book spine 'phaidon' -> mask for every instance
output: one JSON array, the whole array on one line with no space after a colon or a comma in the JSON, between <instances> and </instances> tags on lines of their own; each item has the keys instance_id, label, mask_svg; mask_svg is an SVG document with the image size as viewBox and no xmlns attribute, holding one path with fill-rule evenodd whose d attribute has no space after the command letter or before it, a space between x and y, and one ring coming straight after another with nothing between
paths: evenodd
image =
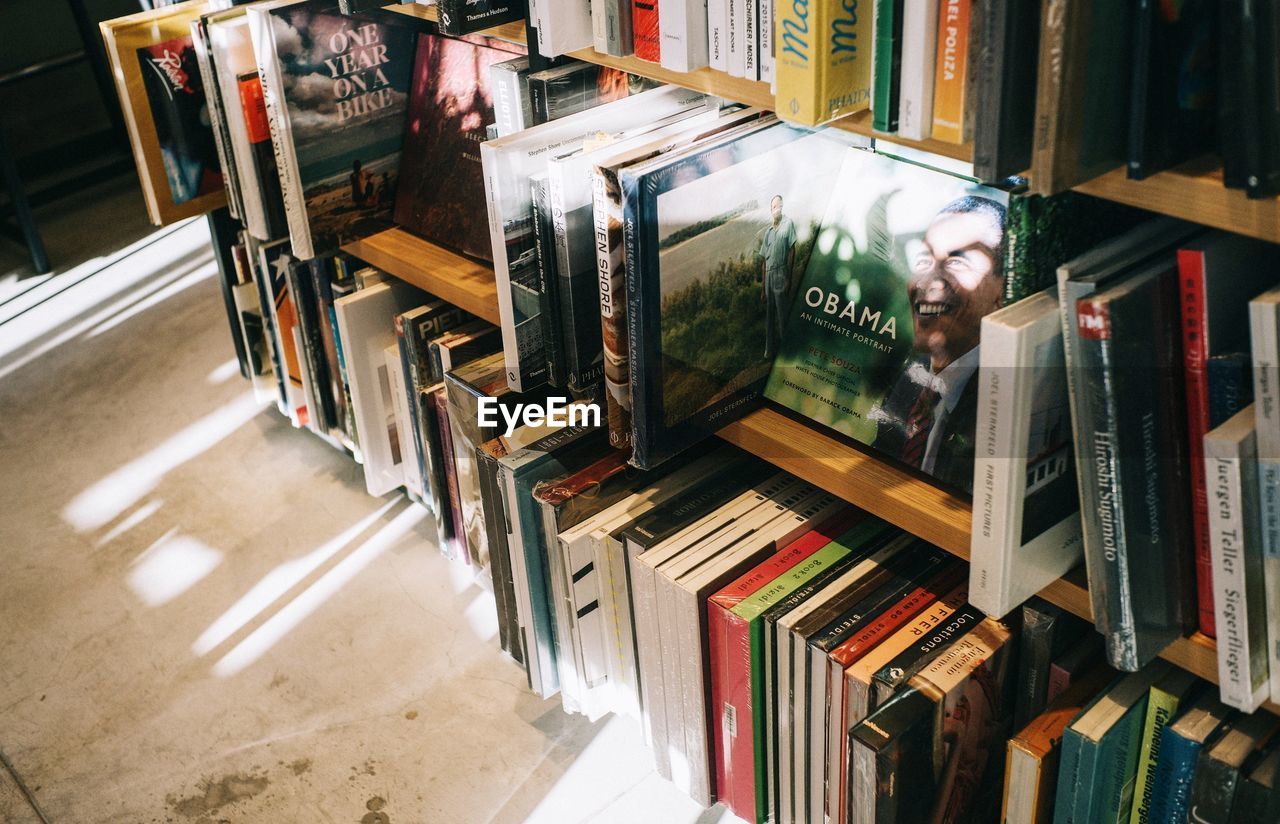
<instances>
[{"instance_id":1,"label":"book spine 'phaidon'","mask_svg":"<svg viewBox=\"0 0 1280 824\"><path fill-rule=\"evenodd\" d=\"M778 114L789 120L811 127L870 107L873 54L873 9L869 0L841 0L837 3L818 3L811 0L783 0L775 9L775 40Z\"/></svg>"}]
</instances>

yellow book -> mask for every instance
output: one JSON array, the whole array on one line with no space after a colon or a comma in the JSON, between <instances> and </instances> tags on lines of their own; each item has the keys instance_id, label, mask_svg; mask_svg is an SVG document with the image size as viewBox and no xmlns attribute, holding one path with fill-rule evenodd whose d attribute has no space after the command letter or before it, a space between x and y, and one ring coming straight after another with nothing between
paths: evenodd
<instances>
[{"instance_id":1,"label":"yellow book","mask_svg":"<svg viewBox=\"0 0 1280 824\"><path fill-rule=\"evenodd\" d=\"M775 48L776 52L776 111L780 117L800 125L815 126L870 107L874 52L873 31L874 3L870 0L783 0L776 8Z\"/></svg>"}]
</instances>

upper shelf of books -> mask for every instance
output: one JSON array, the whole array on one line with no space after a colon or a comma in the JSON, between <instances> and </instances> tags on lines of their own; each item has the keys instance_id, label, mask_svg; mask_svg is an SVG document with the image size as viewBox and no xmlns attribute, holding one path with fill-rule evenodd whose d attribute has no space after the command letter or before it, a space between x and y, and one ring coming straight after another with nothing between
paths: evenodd
<instances>
[{"instance_id":1,"label":"upper shelf of books","mask_svg":"<svg viewBox=\"0 0 1280 824\"><path fill-rule=\"evenodd\" d=\"M1139 181L1129 179L1123 166L1074 187L1078 191L1112 201L1273 242L1280 242L1280 198L1250 199L1242 190L1225 188L1221 162L1216 157L1204 156ZM773 110L777 103L768 83L739 78L708 68L686 73L668 70L658 64L633 57L612 57L589 48L571 53L574 58L715 95L724 99ZM872 126L872 113L868 110L833 121L829 126L865 136L891 139L895 142L934 154L972 162L975 147L970 143L956 144L934 139L914 141L876 131ZM388 10L430 21L437 20L437 7L414 4L387 6ZM525 43L524 24L512 23L486 30L485 34L518 43Z\"/></svg>"}]
</instances>

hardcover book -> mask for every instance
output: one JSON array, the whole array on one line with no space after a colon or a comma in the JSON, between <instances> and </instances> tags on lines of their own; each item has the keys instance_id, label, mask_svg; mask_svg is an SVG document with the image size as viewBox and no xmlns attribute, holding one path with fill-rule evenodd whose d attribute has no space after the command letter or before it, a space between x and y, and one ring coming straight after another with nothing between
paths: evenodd
<instances>
[{"instance_id":1,"label":"hardcover book","mask_svg":"<svg viewBox=\"0 0 1280 824\"><path fill-rule=\"evenodd\" d=\"M1153 824L1180 824L1188 820L1190 796L1199 754L1204 746L1212 746L1236 716L1235 712L1220 701L1212 688L1202 692L1198 699L1178 715L1160 733L1160 754L1155 767L1153 799L1147 820Z\"/></svg>"},{"instance_id":2,"label":"hardcover book","mask_svg":"<svg viewBox=\"0 0 1280 824\"><path fill-rule=\"evenodd\" d=\"M1253 369L1255 423L1258 459L1259 525L1263 550L1266 587L1271 694L1271 701L1280 700L1280 288L1270 290L1252 299L1249 306L1251 346Z\"/></svg>"},{"instance_id":3,"label":"hardcover book","mask_svg":"<svg viewBox=\"0 0 1280 824\"><path fill-rule=\"evenodd\" d=\"M973 98L973 139L974 175L982 181L995 181L1023 173L1031 165L1042 0L988 0L975 7L984 31L983 48L977 56L976 81Z\"/></svg>"},{"instance_id":4,"label":"hardcover book","mask_svg":"<svg viewBox=\"0 0 1280 824\"><path fill-rule=\"evenodd\" d=\"M1179 247L1177 254L1189 446L1191 455L1200 457L1204 435L1227 419L1213 419L1209 367L1212 358L1246 350L1249 299L1280 281L1280 253L1274 245L1223 232L1209 232ZM1192 508L1200 630L1210 637L1217 636L1210 552L1210 511L1205 464L1198 460L1191 462Z\"/></svg>"},{"instance_id":5,"label":"hardcover book","mask_svg":"<svg viewBox=\"0 0 1280 824\"><path fill-rule=\"evenodd\" d=\"M982 317L978 410L973 481L974 500L972 524L970 598L982 611L999 618L1080 563L1083 551L1070 423L1070 406L1063 358L1062 333L1056 289L1052 288Z\"/></svg>"},{"instance_id":6,"label":"hardcover book","mask_svg":"<svg viewBox=\"0 0 1280 824\"><path fill-rule=\"evenodd\" d=\"M1115 676L1114 670L1097 665L1008 740L1002 815L1002 824L1054 824L1053 807L1058 784L1062 737L1067 726L1082 710Z\"/></svg>"},{"instance_id":7,"label":"hardcover book","mask_svg":"<svg viewBox=\"0 0 1280 824\"><path fill-rule=\"evenodd\" d=\"M803 269L799 246L793 276L803 273L784 296L786 307L780 345L765 387L765 397L953 486L968 490L973 482L981 319L1001 306L1006 194L932 169L866 152L851 152L834 188L836 193L814 240L814 252Z\"/></svg>"},{"instance_id":8,"label":"hardcover book","mask_svg":"<svg viewBox=\"0 0 1280 824\"><path fill-rule=\"evenodd\" d=\"M819 223L827 209L831 189L808 185L811 180L835 174L850 151L847 142L826 132L812 133L783 124L765 123L668 157L622 170L628 299L627 314L633 423L633 461L640 467L653 466L748 411L758 399L783 338L783 322L794 287L813 250Z\"/></svg>"},{"instance_id":9,"label":"hardcover book","mask_svg":"<svg viewBox=\"0 0 1280 824\"><path fill-rule=\"evenodd\" d=\"M491 87L492 67L508 60L518 48L498 40L476 36L460 39L429 33L419 34L404 131L404 145L395 192L394 222L438 244L487 261L492 258L484 206L484 178L479 145L485 141L485 127L495 120L494 97Z\"/></svg>"},{"instance_id":10,"label":"hardcover book","mask_svg":"<svg viewBox=\"0 0 1280 824\"><path fill-rule=\"evenodd\" d=\"M403 467L396 459L392 444L394 419L388 395L389 388L384 355L385 348L397 343L393 319L396 314L410 309L424 302L424 292L400 281L390 281L371 285L335 301L335 311L343 347L345 362L364 462L363 467L367 491L371 495L380 496L403 484Z\"/></svg>"},{"instance_id":11,"label":"hardcover book","mask_svg":"<svg viewBox=\"0 0 1280 824\"><path fill-rule=\"evenodd\" d=\"M1149 693L1147 710L1141 733L1137 771L1135 775L1129 819L1130 824L1147 824L1155 798L1156 784L1155 768L1160 756L1160 747L1163 731L1176 715L1180 706L1186 701L1195 697L1196 691L1206 685L1187 671L1176 671L1152 685ZM1121 809L1120 819L1123 823L1125 810Z\"/></svg>"},{"instance_id":12,"label":"hardcover book","mask_svg":"<svg viewBox=\"0 0 1280 824\"><path fill-rule=\"evenodd\" d=\"M971 0L943 0L939 5L939 13L931 137L955 144L963 143L971 126L967 121L971 116L971 102L968 97L971 91L967 84L970 62L977 57L971 53L971 15L976 14Z\"/></svg>"},{"instance_id":13,"label":"hardcover book","mask_svg":"<svg viewBox=\"0 0 1280 824\"><path fill-rule=\"evenodd\" d=\"M1084 546L1095 622L1106 638L1109 659L1116 668L1134 672L1195 624L1193 568L1185 420L1177 310L1177 277L1173 261L1165 259L1143 266L1104 290L1077 301L1074 341L1081 378L1073 408L1082 440L1077 442L1078 453L1087 456L1089 471L1081 486Z\"/></svg>"},{"instance_id":14,"label":"hardcover book","mask_svg":"<svg viewBox=\"0 0 1280 824\"><path fill-rule=\"evenodd\" d=\"M526 79L533 121L529 125L536 125L552 121L649 90L659 85L648 79L613 68L573 60L566 64L530 74Z\"/></svg>"},{"instance_id":15,"label":"hardcover book","mask_svg":"<svg viewBox=\"0 0 1280 824\"><path fill-rule=\"evenodd\" d=\"M904 0L876 0L874 6L875 10L874 33L875 37L872 103L873 128L879 131L892 132L898 130L903 50Z\"/></svg>"},{"instance_id":16,"label":"hardcover book","mask_svg":"<svg viewBox=\"0 0 1280 824\"><path fill-rule=\"evenodd\" d=\"M281 382L286 400L287 415L295 427L307 426L309 412L304 396L302 362L303 355L293 337L293 330L298 322L297 309L288 288L288 270L295 261L288 239L257 246L260 280L260 295L265 296L280 367L277 375Z\"/></svg>"},{"instance_id":17,"label":"hardcover book","mask_svg":"<svg viewBox=\"0 0 1280 824\"><path fill-rule=\"evenodd\" d=\"M936 49L938 22L937 4L931 0L904 0L903 7L901 72L898 114L898 133L904 139L921 141L931 137L933 113Z\"/></svg>"},{"instance_id":18,"label":"hardcover book","mask_svg":"<svg viewBox=\"0 0 1280 824\"><path fill-rule=\"evenodd\" d=\"M664 87L618 101L605 108L590 110L481 144L481 152L501 322L509 385L519 392L546 382L547 372L539 301L540 293L533 227L530 177L545 168L547 148L554 146L567 150L585 140L588 135L605 128L614 134L680 111L704 107L704 96L673 87Z\"/></svg>"},{"instance_id":19,"label":"hardcover book","mask_svg":"<svg viewBox=\"0 0 1280 824\"><path fill-rule=\"evenodd\" d=\"M244 8L209 13L201 17L207 28L214 72L219 88L232 156L235 162L243 210L242 219L249 234L259 241L267 241L287 235L288 230L270 133L257 74L257 66Z\"/></svg>"},{"instance_id":20,"label":"hardcover book","mask_svg":"<svg viewBox=\"0 0 1280 824\"><path fill-rule=\"evenodd\" d=\"M405 120L416 41L412 28L391 22L358 22L340 14L331 0L276 0L247 8L275 148L291 239L297 255L305 260L390 226L405 130Z\"/></svg>"},{"instance_id":21,"label":"hardcover book","mask_svg":"<svg viewBox=\"0 0 1280 824\"><path fill-rule=\"evenodd\" d=\"M1249 771L1250 766L1271 743L1277 732L1277 717L1265 711L1243 716L1210 747L1202 748L1198 757L1189 805L1189 813L1197 821L1206 824L1231 824L1233 817L1237 788Z\"/></svg>"},{"instance_id":22,"label":"hardcover book","mask_svg":"<svg viewBox=\"0 0 1280 824\"><path fill-rule=\"evenodd\" d=\"M1134 33L1128 151L1128 178L1140 180L1211 150L1215 139L1220 5L1209 0L1185 0L1179 3L1152 2L1145 0L1137 5Z\"/></svg>"},{"instance_id":23,"label":"hardcover book","mask_svg":"<svg viewBox=\"0 0 1280 824\"><path fill-rule=\"evenodd\" d=\"M161 226L226 205L227 201L215 138L207 109L206 91L196 56L190 25L211 7L196 0L100 23L150 220Z\"/></svg>"},{"instance_id":24,"label":"hardcover book","mask_svg":"<svg viewBox=\"0 0 1280 824\"><path fill-rule=\"evenodd\" d=\"M818 3L785 2L775 5L776 109L780 117L804 126L813 126L870 108L872 104L872 79L874 58L873 15L856 3Z\"/></svg>"},{"instance_id":25,"label":"hardcover book","mask_svg":"<svg viewBox=\"0 0 1280 824\"><path fill-rule=\"evenodd\" d=\"M523 21L525 14L525 2L521 0L443 0L436 3L437 8L439 29L442 34L453 36L462 36L507 23Z\"/></svg>"},{"instance_id":26,"label":"hardcover book","mask_svg":"<svg viewBox=\"0 0 1280 824\"><path fill-rule=\"evenodd\" d=\"M1119 821L1122 808L1126 814L1130 808L1139 753L1139 741L1152 685L1171 674L1173 667L1161 661L1125 677L1102 693L1072 721L1063 734L1054 822L1088 822L1110 820Z\"/></svg>"},{"instance_id":27,"label":"hardcover book","mask_svg":"<svg viewBox=\"0 0 1280 824\"><path fill-rule=\"evenodd\" d=\"M1222 701L1245 712L1255 712L1270 695L1270 684L1265 571L1263 549L1259 533L1257 458L1254 411L1251 405L1204 436L1202 449L1207 498L1214 503L1209 508L1207 525L1212 566L1210 571L1218 637L1218 679Z\"/></svg>"}]
</instances>

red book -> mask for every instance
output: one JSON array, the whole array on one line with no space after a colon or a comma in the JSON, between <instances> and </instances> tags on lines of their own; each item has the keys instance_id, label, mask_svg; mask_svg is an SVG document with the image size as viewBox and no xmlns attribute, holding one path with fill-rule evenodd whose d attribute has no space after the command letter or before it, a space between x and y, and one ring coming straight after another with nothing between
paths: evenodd
<instances>
[{"instance_id":1,"label":"red book","mask_svg":"<svg viewBox=\"0 0 1280 824\"><path fill-rule=\"evenodd\" d=\"M753 822L757 820L755 782L754 722L751 695L751 677L750 622L732 612L735 607L834 541L866 517L862 511L849 509L794 541L708 599L708 646L711 665L711 703L716 721L712 723L716 798L742 819Z\"/></svg>"},{"instance_id":2,"label":"red book","mask_svg":"<svg viewBox=\"0 0 1280 824\"><path fill-rule=\"evenodd\" d=\"M1203 437L1224 420L1211 420L1207 361L1216 355L1249 351L1248 301L1275 284L1279 256L1271 244L1217 231L1204 236L1177 251L1182 326L1192 497L1193 536L1195 551L1197 594L1200 631L1211 638L1216 636Z\"/></svg>"},{"instance_id":3,"label":"red book","mask_svg":"<svg viewBox=\"0 0 1280 824\"><path fill-rule=\"evenodd\" d=\"M828 701L839 704L839 725L829 731L828 750L833 761L828 767L829 790L827 796L827 817L833 821L846 821L846 775L848 760L848 738L843 734L848 728L848 709L844 700L843 671L932 605L966 581L968 576L968 565L960 563L952 563L924 584L907 594L894 606L883 613L879 620L842 642L828 653L828 667L841 671L840 689L829 690ZM822 673L820 677L829 677L829 673ZM836 711L833 705L828 712Z\"/></svg>"},{"instance_id":4,"label":"red book","mask_svg":"<svg viewBox=\"0 0 1280 824\"><path fill-rule=\"evenodd\" d=\"M633 29L633 46L634 56L640 59L656 63L660 61L659 13L657 0L632 0Z\"/></svg>"}]
</instances>

